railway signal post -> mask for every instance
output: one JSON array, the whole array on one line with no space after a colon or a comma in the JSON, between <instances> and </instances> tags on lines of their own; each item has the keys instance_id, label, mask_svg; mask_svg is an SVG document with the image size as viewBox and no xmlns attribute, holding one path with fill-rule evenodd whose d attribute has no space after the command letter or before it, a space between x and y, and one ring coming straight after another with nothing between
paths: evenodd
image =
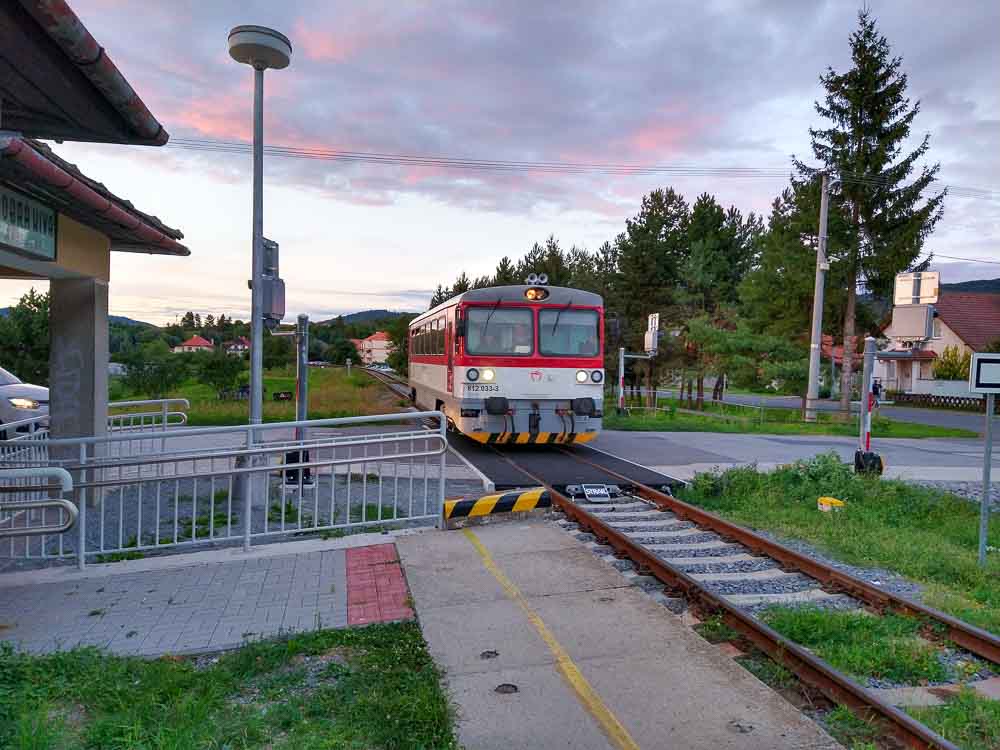
<instances>
[{"instance_id":1,"label":"railway signal post","mask_svg":"<svg viewBox=\"0 0 1000 750\"><path fill-rule=\"evenodd\" d=\"M986 404L983 476L983 487L980 505L980 517L978 547L978 565L983 568L986 564L987 540L990 510L992 446L995 403L995 395L1000 392L1000 353L974 353L970 369L970 392L985 395Z\"/></svg>"},{"instance_id":2,"label":"railway signal post","mask_svg":"<svg viewBox=\"0 0 1000 750\"><path fill-rule=\"evenodd\" d=\"M859 409L859 446L855 455L855 469L857 473L882 475L883 469L883 462L881 456L871 450L871 428L872 414L875 400L872 388L874 376L874 364L876 348L876 343L874 337L868 336L865 340L864 360ZM845 363L847 355L845 351Z\"/></svg>"},{"instance_id":3,"label":"railway signal post","mask_svg":"<svg viewBox=\"0 0 1000 750\"><path fill-rule=\"evenodd\" d=\"M619 348L618 379L618 402L617 409L619 414L623 414L625 410L625 396L624 379L625 359L650 360L657 354L659 333L659 312L648 315L647 328L644 338L646 354L627 354L624 347ZM656 404L656 397L654 392L653 397L654 408Z\"/></svg>"}]
</instances>

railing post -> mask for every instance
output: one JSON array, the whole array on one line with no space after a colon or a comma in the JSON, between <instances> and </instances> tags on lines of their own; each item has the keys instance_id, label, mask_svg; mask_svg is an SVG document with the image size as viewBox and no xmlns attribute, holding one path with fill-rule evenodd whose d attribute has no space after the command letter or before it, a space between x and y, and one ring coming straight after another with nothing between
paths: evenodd
<instances>
[{"instance_id":1,"label":"railing post","mask_svg":"<svg viewBox=\"0 0 1000 750\"><path fill-rule=\"evenodd\" d=\"M78 520L78 558L77 565L79 570L84 570L86 565L86 508L87 504L86 489L80 486L76 491L77 498ZM87 461L87 449L86 444L81 444L79 458L81 468L80 471L80 483L85 483L87 479L85 466Z\"/></svg>"},{"instance_id":2,"label":"railing post","mask_svg":"<svg viewBox=\"0 0 1000 750\"><path fill-rule=\"evenodd\" d=\"M445 528L443 516L444 508L445 496L447 445L447 426L446 419L443 412L439 412L439 432L442 443L442 452L440 458L440 476L435 525L439 529Z\"/></svg>"},{"instance_id":3,"label":"railing post","mask_svg":"<svg viewBox=\"0 0 1000 750\"><path fill-rule=\"evenodd\" d=\"M243 548L244 552L249 552L251 547L252 513L252 498L253 488L256 483L256 477L252 471L245 475L245 481L243 482L244 508L244 533ZM253 443L253 429L249 425L246 432L246 446L249 451L252 447ZM251 468L256 465L255 457L249 454L247 464Z\"/></svg>"}]
</instances>

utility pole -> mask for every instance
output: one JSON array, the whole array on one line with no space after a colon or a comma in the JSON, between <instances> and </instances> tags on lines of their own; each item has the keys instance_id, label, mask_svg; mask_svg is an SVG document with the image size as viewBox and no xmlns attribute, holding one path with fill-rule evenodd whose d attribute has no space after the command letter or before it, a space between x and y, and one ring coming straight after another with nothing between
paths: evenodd
<instances>
[{"instance_id":1,"label":"utility pole","mask_svg":"<svg viewBox=\"0 0 1000 750\"><path fill-rule=\"evenodd\" d=\"M821 358L822 322L824 302L825 274L829 267L826 255L828 216L828 174L822 172L818 244L814 291L808 382L805 417L806 422L816 422L816 407L819 395L819 378Z\"/></svg>"}]
</instances>

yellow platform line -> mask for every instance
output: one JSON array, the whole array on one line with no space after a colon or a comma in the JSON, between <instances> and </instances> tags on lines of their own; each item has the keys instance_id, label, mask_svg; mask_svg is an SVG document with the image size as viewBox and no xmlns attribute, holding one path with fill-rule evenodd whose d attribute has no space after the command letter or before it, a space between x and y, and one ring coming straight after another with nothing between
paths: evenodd
<instances>
[{"instance_id":1,"label":"yellow platform line","mask_svg":"<svg viewBox=\"0 0 1000 750\"><path fill-rule=\"evenodd\" d=\"M583 707L595 720L613 745L621 750L639 750L639 746L582 674L577 666L541 618L534 610L518 588L497 565L489 552L471 529L465 528L463 532L473 545L482 559L484 566L497 580L510 598L520 606L553 655L563 677Z\"/></svg>"}]
</instances>

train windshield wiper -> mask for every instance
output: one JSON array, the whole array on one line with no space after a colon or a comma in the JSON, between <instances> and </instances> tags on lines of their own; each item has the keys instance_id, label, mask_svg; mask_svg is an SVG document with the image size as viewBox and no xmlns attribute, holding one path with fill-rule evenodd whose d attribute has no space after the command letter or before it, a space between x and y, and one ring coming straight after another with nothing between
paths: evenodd
<instances>
[{"instance_id":1,"label":"train windshield wiper","mask_svg":"<svg viewBox=\"0 0 1000 750\"><path fill-rule=\"evenodd\" d=\"M499 296L495 303L491 309L484 323L483 328L481 334L481 339L485 339L486 334L491 318L498 308L503 298Z\"/></svg>"},{"instance_id":2,"label":"train windshield wiper","mask_svg":"<svg viewBox=\"0 0 1000 750\"><path fill-rule=\"evenodd\" d=\"M565 306L561 307L558 311L553 325L552 330L550 335L554 336L556 332L561 314L565 310L569 308L573 303L572 297L566 304Z\"/></svg>"}]
</instances>

